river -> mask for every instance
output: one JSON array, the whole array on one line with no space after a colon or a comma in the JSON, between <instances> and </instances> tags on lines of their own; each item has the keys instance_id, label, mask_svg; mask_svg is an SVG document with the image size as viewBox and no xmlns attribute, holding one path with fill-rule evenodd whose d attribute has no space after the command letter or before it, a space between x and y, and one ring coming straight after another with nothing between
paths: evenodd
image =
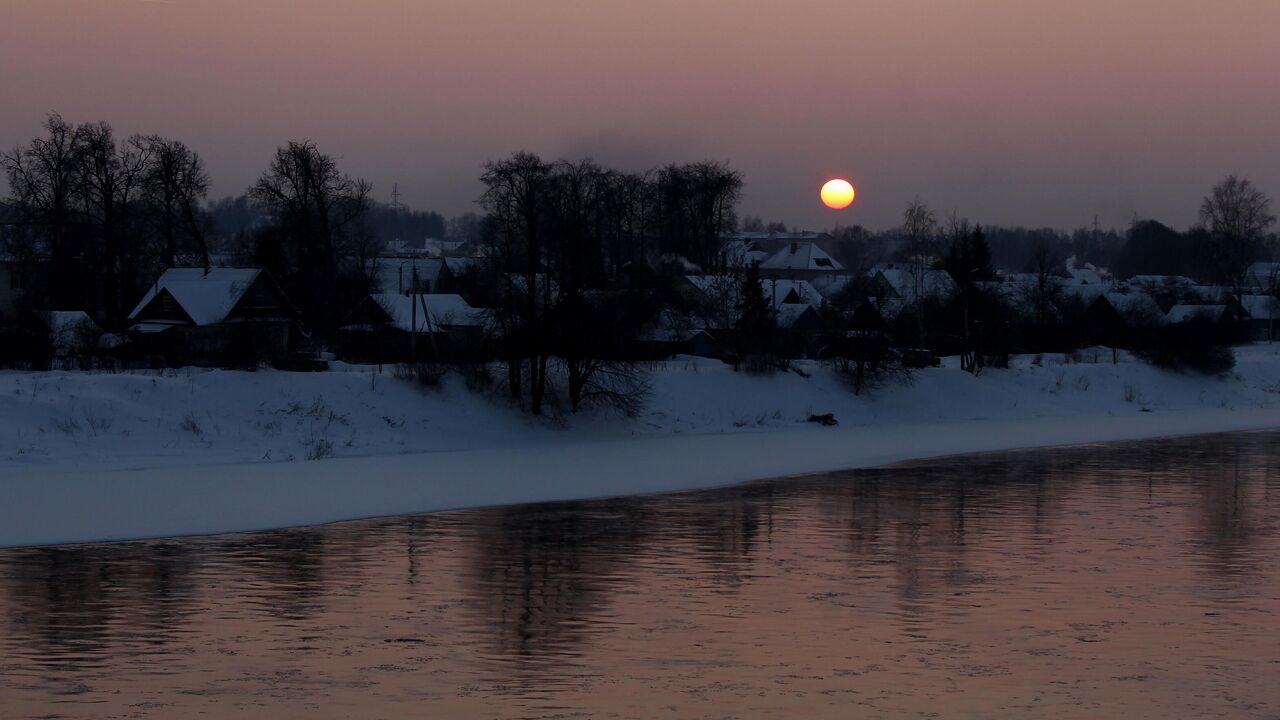
<instances>
[{"instance_id":1,"label":"river","mask_svg":"<svg viewBox=\"0 0 1280 720\"><path fill-rule=\"evenodd\" d=\"M1256 432L963 457L677 494L469 510L248 534L0 551L0 716L4 718L306 718L513 717L528 718L1171 717L1280 718L1280 432Z\"/></svg>"}]
</instances>

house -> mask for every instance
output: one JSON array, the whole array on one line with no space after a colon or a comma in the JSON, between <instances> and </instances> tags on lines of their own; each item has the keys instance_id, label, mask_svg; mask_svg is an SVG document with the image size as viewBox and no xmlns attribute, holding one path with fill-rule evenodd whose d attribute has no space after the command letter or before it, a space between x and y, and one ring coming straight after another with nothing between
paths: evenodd
<instances>
[{"instance_id":1,"label":"house","mask_svg":"<svg viewBox=\"0 0 1280 720\"><path fill-rule=\"evenodd\" d=\"M1089 304L1081 318L1081 335L1087 342L1115 346L1127 346L1134 338L1134 331L1143 328L1160 326L1166 323L1165 313L1149 294L1139 291L1109 291L1097 294Z\"/></svg>"},{"instance_id":2,"label":"house","mask_svg":"<svg viewBox=\"0 0 1280 720\"><path fill-rule=\"evenodd\" d=\"M775 253L759 263L761 278L783 278L797 280L807 280L825 275L838 274L844 272L844 267L817 244L810 240L792 240Z\"/></svg>"},{"instance_id":3,"label":"house","mask_svg":"<svg viewBox=\"0 0 1280 720\"><path fill-rule=\"evenodd\" d=\"M1280 262L1267 261L1253 263L1249 266L1246 276L1246 284L1263 295L1272 294L1280 285Z\"/></svg>"},{"instance_id":4,"label":"house","mask_svg":"<svg viewBox=\"0 0 1280 720\"><path fill-rule=\"evenodd\" d=\"M636 341L638 358L647 359L666 359L679 355L690 355L704 357L719 357L722 353L721 342L708 331L699 319L693 316L685 315L664 309L644 329Z\"/></svg>"},{"instance_id":5,"label":"house","mask_svg":"<svg viewBox=\"0 0 1280 720\"><path fill-rule=\"evenodd\" d=\"M1181 303L1172 307L1166 314L1167 323L1174 324L1182 323L1201 319L1216 323L1226 323L1234 320L1235 316L1230 305L1226 304L1199 304Z\"/></svg>"},{"instance_id":6,"label":"house","mask_svg":"<svg viewBox=\"0 0 1280 720\"><path fill-rule=\"evenodd\" d=\"M453 359L478 353L484 337L487 319L483 311L469 305L461 296L454 294L424 294L374 293L363 298L340 324L340 352L344 357L383 362L430 358L433 354Z\"/></svg>"},{"instance_id":7,"label":"house","mask_svg":"<svg viewBox=\"0 0 1280 720\"><path fill-rule=\"evenodd\" d=\"M1238 301L1243 314L1243 319L1247 327L1249 340L1258 341L1265 341L1270 342L1276 339L1276 322L1280 317L1280 299L1272 295L1239 295Z\"/></svg>"},{"instance_id":8,"label":"house","mask_svg":"<svg viewBox=\"0 0 1280 720\"><path fill-rule=\"evenodd\" d=\"M129 314L129 334L142 353L162 357L171 364L221 365L252 364L262 360L275 361L284 359L299 340L298 313L269 273L260 268L170 268L161 275Z\"/></svg>"},{"instance_id":9,"label":"house","mask_svg":"<svg viewBox=\"0 0 1280 720\"><path fill-rule=\"evenodd\" d=\"M952 294L956 288L954 281L947 272L929 267L921 268L887 264L874 267L869 271L872 287L872 293L882 311L892 316L905 307L930 298L942 300Z\"/></svg>"}]
</instances>

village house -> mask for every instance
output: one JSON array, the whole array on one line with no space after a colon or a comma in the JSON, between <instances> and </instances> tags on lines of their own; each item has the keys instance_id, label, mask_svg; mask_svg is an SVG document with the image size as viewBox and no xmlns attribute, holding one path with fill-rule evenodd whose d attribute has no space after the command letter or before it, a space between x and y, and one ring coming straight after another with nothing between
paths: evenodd
<instances>
[{"instance_id":1,"label":"village house","mask_svg":"<svg viewBox=\"0 0 1280 720\"><path fill-rule=\"evenodd\" d=\"M148 290L129 315L129 334L140 352L147 356L163 358L169 364L219 365L251 365L261 361L274 362L284 360L300 341L299 314L269 273L260 268L172 268L165 271Z\"/></svg>"},{"instance_id":2,"label":"village house","mask_svg":"<svg viewBox=\"0 0 1280 720\"><path fill-rule=\"evenodd\" d=\"M377 293L365 296L342 322L340 328L340 354L347 358L380 362L407 361L413 359L470 358L479 353L484 337L486 319L483 311L469 305L461 296L454 294L422 294Z\"/></svg>"},{"instance_id":3,"label":"village house","mask_svg":"<svg viewBox=\"0 0 1280 720\"><path fill-rule=\"evenodd\" d=\"M843 273L845 268L812 240L792 240L773 254L759 263L760 277L776 279L809 280L823 276Z\"/></svg>"}]
</instances>

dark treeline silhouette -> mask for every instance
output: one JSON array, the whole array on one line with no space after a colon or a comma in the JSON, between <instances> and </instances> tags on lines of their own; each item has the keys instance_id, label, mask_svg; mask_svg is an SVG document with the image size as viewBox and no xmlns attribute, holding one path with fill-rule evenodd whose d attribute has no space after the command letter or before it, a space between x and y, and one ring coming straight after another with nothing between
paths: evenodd
<instances>
[{"instance_id":1,"label":"dark treeline silhouette","mask_svg":"<svg viewBox=\"0 0 1280 720\"><path fill-rule=\"evenodd\" d=\"M844 225L823 233L793 232L757 216L737 219L743 177L724 162L702 161L628 172L585 160L551 160L521 151L483 165L478 211L453 218L374 201L370 182L352 176L310 140L289 141L264 160L264 171L243 195L208 202L210 180L202 157L180 141L147 134L119 139L105 122L74 125L51 113L41 135L0 155L10 192L0 211L0 327L6 335L4 363L48 367L58 314L83 318L112 335L112 363L163 365L237 355L247 367L267 359L319 363L319 351L360 347L363 360L413 363L415 377L430 381L446 363L467 364L486 385L490 360L498 362L509 397L533 413L600 402L627 413L638 412L648 389L641 362L685 352L719 357L749 371L771 372L800 357L828 360L848 376L855 392L943 354L958 354L968 372L1006 364L1011 353L1067 352L1096 345L1129 348L1156 363L1217 372L1230 366L1229 342L1272 338L1280 264L1258 263L1275 257L1270 200L1248 180L1229 175L1212 188L1201 204L1197 226L1181 231L1144 219L1121 232L1090 226L1071 231L972 224L955 210L941 217L920 197L908 202L899 227L882 231ZM222 291L252 282L254 290L237 315L194 321L178 298L161 297L161 280L171 268L188 286L232 266L251 274L223 273ZM270 337L274 354L213 352L210 346ZM428 305L455 308L468 319L428 313ZM150 296L158 306L141 320L133 309ZM268 334L243 330L267 319L276 324Z\"/></svg>"}]
</instances>

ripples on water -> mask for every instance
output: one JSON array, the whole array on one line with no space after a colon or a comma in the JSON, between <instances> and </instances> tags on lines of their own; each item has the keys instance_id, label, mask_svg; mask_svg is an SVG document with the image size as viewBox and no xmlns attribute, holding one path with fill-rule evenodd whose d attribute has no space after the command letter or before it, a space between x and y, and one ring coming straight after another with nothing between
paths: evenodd
<instances>
[{"instance_id":1,"label":"ripples on water","mask_svg":"<svg viewBox=\"0 0 1280 720\"><path fill-rule=\"evenodd\" d=\"M1280 433L1254 433L952 459L686 494L476 510L211 538L0 551L0 717L146 718L657 717L758 718L867 717L1280 717Z\"/></svg>"}]
</instances>

